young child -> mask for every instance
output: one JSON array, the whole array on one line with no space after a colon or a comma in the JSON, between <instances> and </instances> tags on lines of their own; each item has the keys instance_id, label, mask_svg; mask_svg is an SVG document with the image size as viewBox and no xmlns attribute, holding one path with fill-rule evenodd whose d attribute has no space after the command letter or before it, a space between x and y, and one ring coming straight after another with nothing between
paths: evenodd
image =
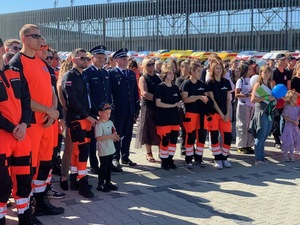
<instances>
[{"instance_id":1,"label":"young child","mask_svg":"<svg viewBox=\"0 0 300 225\"><path fill-rule=\"evenodd\" d=\"M285 126L283 132L281 136L283 156L283 160L284 162L295 161L294 154L293 156L294 151L300 152L300 131L298 127L299 120L300 114L300 106L297 106L297 94L295 91L289 90L286 95L285 98L286 105L285 106L282 114L285 120ZM288 157L288 153L289 151L289 155Z\"/></svg>"},{"instance_id":2,"label":"young child","mask_svg":"<svg viewBox=\"0 0 300 225\"><path fill-rule=\"evenodd\" d=\"M104 192L114 191L118 190L117 186L111 183L111 174L112 160L114 152L116 151L114 145L114 141L118 141L121 139L117 133L112 121L109 120L111 113L111 105L106 103L102 103L98 111L99 119L99 123L96 124L95 129L95 137L97 141L97 149L99 157L100 164L100 168L98 174L98 185L97 190Z\"/></svg>"}]
</instances>

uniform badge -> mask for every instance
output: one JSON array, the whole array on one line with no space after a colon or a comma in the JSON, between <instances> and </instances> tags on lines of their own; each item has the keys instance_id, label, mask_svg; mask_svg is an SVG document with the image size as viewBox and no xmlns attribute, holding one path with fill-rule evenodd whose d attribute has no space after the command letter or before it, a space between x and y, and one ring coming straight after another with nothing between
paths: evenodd
<instances>
[{"instance_id":1,"label":"uniform badge","mask_svg":"<svg viewBox=\"0 0 300 225\"><path fill-rule=\"evenodd\" d=\"M72 86L72 81L66 81L65 85L66 83L66 86Z\"/></svg>"}]
</instances>

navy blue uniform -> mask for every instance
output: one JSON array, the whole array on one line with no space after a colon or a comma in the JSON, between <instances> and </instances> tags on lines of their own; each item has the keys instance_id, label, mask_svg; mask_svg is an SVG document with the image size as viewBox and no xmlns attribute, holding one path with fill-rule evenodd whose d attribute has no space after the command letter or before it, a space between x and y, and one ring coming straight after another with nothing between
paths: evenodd
<instances>
[{"instance_id":1,"label":"navy blue uniform","mask_svg":"<svg viewBox=\"0 0 300 225\"><path fill-rule=\"evenodd\" d=\"M94 65L90 65L83 73L87 79L90 89L90 95L92 103L92 111L96 116L98 113L98 109L101 104L101 103L105 102L111 104L112 102L110 85L108 72L102 68L100 69L96 68ZM94 129L92 129L90 148L90 162L91 168L96 169L98 168L98 160L96 154L96 141L94 133Z\"/></svg>"},{"instance_id":2,"label":"navy blue uniform","mask_svg":"<svg viewBox=\"0 0 300 225\"><path fill-rule=\"evenodd\" d=\"M138 89L134 72L130 70L125 70L124 74L116 67L109 71L111 89L114 108L114 124L118 133L123 140L119 142L115 142L116 151L113 158L119 161L121 152L123 161L128 161L130 144L132 136L133 126L135 117L137 117L140 109Z\"/></svg>"},{"instance_id":3,"label":"navy blue uniform","mask_svg":"<svg viewBox=\"0 0 300 225\"><path fill-rule=\"evenodd\" d=\"M109 79L109 75L107 71L102 68L98 70L95 66L91 65L82 73L86 76L90 89L90 95L92 102L92 109L94 114L97 115L98 113L98 107L104 102L111 104L112 102L110 86Z\"/></svg>"}]
</instances>

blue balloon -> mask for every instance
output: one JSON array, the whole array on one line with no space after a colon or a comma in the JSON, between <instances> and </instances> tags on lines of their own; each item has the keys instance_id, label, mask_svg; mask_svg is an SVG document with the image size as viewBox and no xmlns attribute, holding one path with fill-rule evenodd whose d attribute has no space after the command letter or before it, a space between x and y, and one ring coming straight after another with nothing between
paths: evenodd
<instances>
[{"instance_id":1,"label":"blue balloon","mask_svg":"<svg viewBox=\"0 0 300 225\"><path fill-rule=\"evenodd\" d=\"M281 84L277 84L277 86L276 84L272 90L272 95L276 98L278 99L284 97L286 95L287 91L287 87L285 85Z\"/></svg>"}]
</instances>

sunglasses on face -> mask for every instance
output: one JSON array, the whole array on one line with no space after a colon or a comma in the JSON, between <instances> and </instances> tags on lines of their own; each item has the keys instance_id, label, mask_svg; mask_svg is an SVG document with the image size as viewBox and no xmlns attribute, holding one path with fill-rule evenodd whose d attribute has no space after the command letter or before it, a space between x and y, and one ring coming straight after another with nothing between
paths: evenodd
<instances>
[{"instance_id":1,"label":"sunglasses on face","mask_svg":"<svg viewBox=\"0 0 300 225\"><path fill-rule=\"evenodd\" d=\"M80 59L82 61L88 61L92 60L88 57L76 57L73 59Z\"/></svg>"},{"instance_id":2,"label":"sunglasses on face","mask_svg":"<svg viewBox=\"0 0 300 225\"><path fill-rule=\"evenodd\" d=\"M40 50L48 50L49 48L49 46L47 45L41 45L40 48Z\"/></svg>"},{"instance_id":3,"label":"sunglasses on face","mask_svg":"<svg viewBox=\"0 0 300 225\"><path fill-rule=\"evenodd\" d=\"M15 46L11 48L15 51L20 51L22 49L19 47Z\"/></svg>"},{"instance_id":4,"label":"sunglasses on face","mask_svg":"<svg viewBox=\"0 0 300 225\"><path fill-rule=\"evenodd\" d=\"M29 35L24 35L25 37L29 37L29 36L33 38L34 39L44 39L44 37L42 35L38 34L27 34Z\"/></svg>"},{"instance_id":5,"label":"sunglasses on face","mask_svg":"<svg viewBox=\"0 0 300 225\"><path fill-rule=\"evenodd\" d=\"M149 63L145 65L148 67L154 66L154 64L156 63Z\"/></svg>"},{"instance_id":6,"label":"sunglasses on face","mask_svg":"<svg viewBox=\"0 0 300 225\"><path fill-rule=\"evenodd\" d=\"M46 60L53 60L53 56L48 56L47 55Z\"/></svg>"}]
</instances>

